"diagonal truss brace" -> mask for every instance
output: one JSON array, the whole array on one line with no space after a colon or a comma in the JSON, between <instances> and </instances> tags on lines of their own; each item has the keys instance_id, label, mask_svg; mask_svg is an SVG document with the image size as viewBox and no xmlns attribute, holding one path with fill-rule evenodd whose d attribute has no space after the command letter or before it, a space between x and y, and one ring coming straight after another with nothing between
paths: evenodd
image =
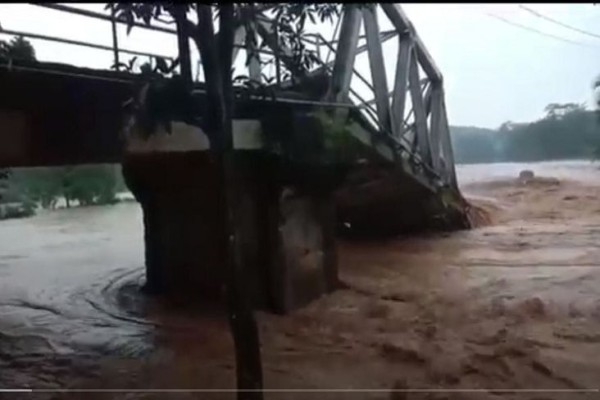
<instances>
[{"instance_id":1,"label":"diagonal truss brace","mask_svg":"<svg viewBox=\"0 0 600 400\"><path fill-rule=\"evenodd\" d=\"M379 26L377 18L377 9L375 4L371 4L362 10L367 42L369 59L375 99L377 113L380 125L385 129L391 131L391 124L390 107L388 93L388 87L383 56L382 45L379 35Z\"/></svg>"},{"instance_id":2,"label":"diagonal truss brace","mask_svg":"<svg viewBox=\"0 0 600 400\"><path fill-rule=\"evenodd\" d=\"M311 34L305 42L318 48L323 45L336 53L333 62L320 61L320 67L308 73L308 77L326 72L330 73L330 82L327 94L323 100L338 103L347 103L351 92L363 103L356 106L370 115L379 130L399 145L395 151L412 147L418 152L410 157L437 173L447 183L455 185L456 181L445 106L442 75L410 22L398 4L382 4L359 7L354 4L343 5L340 20L340 31L328 42L320 34ZM262 15L256 30L272 51L288 69L294 68L288 62L291 58L291 50L279 45L274 28L274 22ZM399 41L394 83L387 83L382 42L397 36ZM371 71L371 83L366 82L355 68L356 55L368 51L368 58ZM353 75L363 81L371 92L373 100L366 102L350 87ZM394 27L394 31L380 32L376 8L380 6ZM260 78L260 64L249 66L251 76ZM365 36L359 36L361 23L364 23ZM338 109L335 114L338 119L346 112ZM366 44L358 46L360 37L366 38ZM406 125L412 114L415 123ZM419 77L419 66L426 75ZM287 81L282 83L282 88L292 83ZM394 86L390 92L388 84ZM243 37L243 31L236 39ZM410 100L411 108L406 107ZM375 145L373 136L370 141ZM337 42L337 48L332 47Z\"/></svg>"}]
</instances>

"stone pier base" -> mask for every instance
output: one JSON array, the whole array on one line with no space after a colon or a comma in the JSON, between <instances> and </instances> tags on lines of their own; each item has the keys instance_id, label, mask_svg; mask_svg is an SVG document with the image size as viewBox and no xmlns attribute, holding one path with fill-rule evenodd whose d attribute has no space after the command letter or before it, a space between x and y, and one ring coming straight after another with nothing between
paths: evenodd
<instances>
[{"instance_id":1,"label":"stone pier base","mask_svg":"<svg viewBox=\"0 0 600 400\"><path fill-rule=\"evenodd\" d=\"M328 195L302 193L298 188L275 179L266 159L254 151L240 157L236 185L238 192L235 201L238 210L236 222L238 253L248 271L248 284L255 307L274 312L283 313L293 310L334 289L337 284L335 237L335 209L332 197ZM126 182L143 209L145 238L146 288L149 293L187 300L220 301L223 295L225 264L218 251L217 241L223 227L217 213L217 195L216 166L206 150L180 152L158 152L128 154L123 161L123 173Z\"/></svg>"}]
</instances>

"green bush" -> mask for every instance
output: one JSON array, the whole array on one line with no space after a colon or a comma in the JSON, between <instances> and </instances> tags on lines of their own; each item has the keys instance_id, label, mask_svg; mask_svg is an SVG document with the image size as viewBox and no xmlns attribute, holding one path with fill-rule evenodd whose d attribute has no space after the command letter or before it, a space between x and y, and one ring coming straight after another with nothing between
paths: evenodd
<instances>
[{"instance_id":1,"label":"green bush","mask_svg":"<svg viewBox=\"0 0 600 400\"><path fill-rule=\"evenodd\" d=\"M30 168L14 170L10 180L17 193L16 197L40 204L43 208L50 209L55 208L58 201L61 197L65 198L68 207L73 206L75 201L79 206L85 206L105 204L113 204L118 201L117 196L119 170L113 165L83 165L75 166L48 168Z\"/></svg>"},{"instance_id":2,"label":"green bush","mask_svg":"<svg viewBox=\"0 0 600 400\"><path fill-rule=\"evenodd\" d=\"M35 206L30 203L20 203L0 204L0 219L22 218L31 216L35 214Z\"/></svg>"}]
</instances>

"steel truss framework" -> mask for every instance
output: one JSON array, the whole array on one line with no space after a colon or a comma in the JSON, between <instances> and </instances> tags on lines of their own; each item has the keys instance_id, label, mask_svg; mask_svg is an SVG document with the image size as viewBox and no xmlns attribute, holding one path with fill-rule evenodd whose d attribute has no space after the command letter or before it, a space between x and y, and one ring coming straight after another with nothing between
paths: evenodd
<instances>
[{"instance_id":1,"label":"steel truss framework","mask_svg":"<svg viewBox=\"0 0 600 400\"><path fill-rule=\"evenodd\" d=\"M327 41L320 33L310 34L305 41L319 57L318 66L311 74L316 74L325 70L330 74L330 90L322 100L327 102L342 103L352 102L367 117L377 132L369 138L372 145L389 146L393 160L405 160L403 165L420 170L436 177L444 184L456 188L456 178L445 101L442 75L400 5L389 3L373 3L361 7L355 4L344 4L331 39ZM267 44L272 52L289 54L290 50L282 47L275 46L273 24L263 12L257 32ZM367 52L370 76L365 76L358 71L357 55ZM261 62L255 60L249 64L249 77L260 81L262 77ZM396 67L392 82L388 82L385 60L395 57ZM392 39L398 40L398 49L395 54L383 53L383 43ZM382 31L379 21L381 14L388 18L394 29ZM359 94L354 88L356 82L360 82L368 88L370 96ZM244 43L243 28L239 28L237 39ZM360 34L362 23L364 34Z\"/></svg>"},{"instance_id":2,"label":"steel truss framework","mask_svg":"<svg viewBox=\"0 0 600 400\"><path fill-rule=\"evenodd\" d=\"M385 157L397 163L414 174L424 177L426 181L457 188L457 184L446 109L442 75L400 5L391 3L372 3L360 6L356 4L345 4L334 22L335 28L330 39L325 39L319 31L309 34L303 39L308 49L314 51L318 59L317 65L308 75L326 72L330 79L328 92L317 104L345 104L360 111L373 127L366 136L364 129L353 129L353 134L368 145L375 147ZM270 65L275 67L277 82L284 87L290 83L281 80L280 71L285 61L292 51L279 43L270 14L271 4L258 8L257 33L268 47L259 50L247 67L248 75L256 81L261 81L267 75L265 59L272 59ZM105 14L57 4L34 4L38 6L108 21L112 24L113 47L42 35L3 29L4 33L60 42L112 51L117 62L120 53L153 56L154 54L119 49L115 23L125 23L110 13ZM246 33L241 25L235 31L234 61L242 57L242 53L251 50L244 47ZM367 55L370 74L361 74L358 58L363 52ZM176 35L173 29L136 23L138 27ZM397 40L397 52L383 52L383 44L393 39ZM387 75L385 59L395 59L395 74ZM393 29L384 30L380 27L382 15ZM348 108L339 108L337 116L347 115ZM358 83L367 88L360 93L356 87Z\"/></svg>"}]
</instances>

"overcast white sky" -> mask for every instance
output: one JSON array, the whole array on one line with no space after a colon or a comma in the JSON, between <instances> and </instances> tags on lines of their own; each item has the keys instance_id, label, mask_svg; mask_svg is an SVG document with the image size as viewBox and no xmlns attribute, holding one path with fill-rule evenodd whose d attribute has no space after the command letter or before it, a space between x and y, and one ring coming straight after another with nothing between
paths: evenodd
<instances>
[{"instance_id":1,"label":"overcast white sky","mask_svg":"<svg viewBox=\"0 0 600 400\"><path fill-rule=\"evenodd\" d=\"M515 4L404 4L403 7L444 76L450 125L470 125L495 128L505 121L526 122L542 117L544 107L549 103L584 102L593 106L591 84L600 71L600 39L575 32L532 15ZM0 23L4 29L18 30L108 45L112 44L110 23L68 14L27 4L0 4ZM43 61L54 61L95 68L108 68L113 62L111 52L32 39L38 58ZM600 5L572 4L525 4L530 8L566 24L600 35ZM120 47L176 56L176 41L174 36L135 28L128 37L125 33L125 29L122 25L119 29ZM491 13L537 30L583 44L577 45L567 43L513 26L485 14ZM384 46L388 77L394 74L397 42L393 39ZM70 4L78 7L100 11L104 6L96 4ZM356 62L369 70L365 56ZM391 78L388 85L393 88Z\"/></svg>"}]
</instances>

